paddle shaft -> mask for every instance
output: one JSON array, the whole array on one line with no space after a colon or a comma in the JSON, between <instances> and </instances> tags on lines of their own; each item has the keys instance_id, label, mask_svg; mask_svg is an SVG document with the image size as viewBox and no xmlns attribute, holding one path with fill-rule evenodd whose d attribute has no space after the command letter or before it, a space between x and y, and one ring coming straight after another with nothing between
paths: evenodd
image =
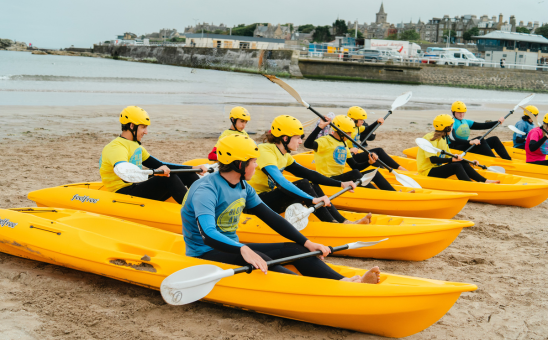
<instances>
[{"instance_id":1,"label":"paddle shaft","mask_svg":"<svg viewBox=\"0 0 548 340\"><path fill-rule=\"evenodd\" d=\"M362 143L362 146L366 143L368 139L382 124L377 122L378 123L377 126L370 131L368 135L367 135ZM384 120L386 120L392 113L392 111L390 109L383 119Z\"/></svg>"},{"instance_id":2,"label":"paddle shaft","mask_svg":"<svg viewBox=\"0 0 548 340\"><path fill-rule=\"evenodd\" d=\"M479 140L480 142L489 134L502 123L499 120L496 124L481 137L480 138ZM464 154L468 153L470 150L474 148L475 144L472 144L464 153ZM511 115L514 113L514 110L511 110L504 118L505 120Z\"/></svg>"},{"instance_id":3,"label":"paddle shaft","mask_svg":"<svg viewBox=\"0 0 548 340\"><path fill-rule=\"evenodd\" d=\"M458 158L457 155L452 154L447 152L443 150L441 150L441 154L443 155L447 155L452 157L453 158ZM475 162L465 159L461 159L464 161L470 164L476 165L477 164ZM487 170L487 166L479 164L477 166L485 170Z\"/></svg>"},{"instance_id":4,"label":"paddle shaft","mask_svg":"<svg viewBox=\"0 0 548 340\"><path fill-rule=\"evenodd\" d=\"M275 265L284 264L306 258L317 256L324 254L320 251L311 252L297 255L296 255L269 261L266 262L267 266L270 267ZM234 274L245 273L250 273L257 268L250 264L249 265L241 267L234 269ZM348 249L350 245L346 244L341 246L335 247L334 248L330 246L331 252L332 253Z\"/></svg>"},{"instance_id":5,"label":"paddle shaft","mask_svg":"<svg viewBox=\"0 0 548 340\"><path fill-rule=\"evenodd\" d=\"M170 170L170 173L191 173L196 172L194 173L202 172L202 169L194 169L191 168L187 169L176 169ZM165 172L162 170L153 170L153 175L162 174ZM209 173L213 173L215 170L213 168L209 168L207 171Z\"/></svg>"},{"instance_id":6,"label":"paddle shaft","mask_svg":"<svg viewBox=\"0 0 548 340\"><path fill-rule=\"evenodd\" d=\"M367 155L371 153L366 149L359 143L357 142L344 132L336 126L330 122L329 121L329 125L336 130L339 134L343 136L349 140L359 149L367 153ZM310 110L314 113L321 119L325 122L327 122L327 119L313 108L309 104L308 109ZM378 158L377 161L382 167L386 168L390 173L394 170L382 161Z\"/></svg>"},{"instance_id":7,"label":"paddle shaft","mask_svg":"<svg viewBox=\"0 0 548 340\"><path fill-rule=\"evenodd\" d=\"M349 186L331 196L329 198L330 201L338 197L343 194L352 189L352 188L353 187ZM324 205L325 204L323 201L317 204L313 207L314 211L318 209ZM355 182L354 182L357 186L361 185L362 181L361 179L360 179Z\"/></svg>"}]
</instances>

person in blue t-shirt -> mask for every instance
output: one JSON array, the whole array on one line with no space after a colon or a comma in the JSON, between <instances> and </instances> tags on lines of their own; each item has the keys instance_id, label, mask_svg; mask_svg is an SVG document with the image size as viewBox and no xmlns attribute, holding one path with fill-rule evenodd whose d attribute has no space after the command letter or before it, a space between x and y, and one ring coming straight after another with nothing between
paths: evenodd
<instances>
[{"instance_id":1,"label":"person in blue t-shirt","mask_svg":"<svg viewBox=\"0 0 548 340\"><path fill-rule=\"evenodd\" d=\"M504 146L498 137L494 136L484 139L480 141L479 137L469 140L470 134L470 130L484 130L489 129L496 125L498 122L503 123L505 119L502 116L498 121L481 123L466 119L464 117L467 111L466 105L462 101L457 101L452 104L451 110L455 119L453 129L449 139L449 148L463 151L467 150L471 145L475 145L473 149L469 152L492 157L496 157L492 150L493 148L502 159L512 160Z\"/></svg>"},{"instance_id":2,"label":"person in blue t-shirt","mask_svg":"<svg viewBox=\"0 0 548 340\"><path fill-rule=\"evenodd\" d=\"M218 157L219 171L195 182L185 196L181 211L183 226L183 233L186 245L186 255L210 261L215 261L242 266L250 264L266 274L268 269L266 261L305 253L318 250L323 252L323 256L302 259L292 263L302 275L307 276L361 283L377 284L380 280L380 272L378 267L374 267L363 275L347 278L335 271L321 260L330 253L329 247L310 241L288 222L264 204L251 186L246 183L253 175L257 166L256 159L259 155L259 149L251 138L239 135L229 135L219 141L216 152ZM236 233L241 214L244 209L258 217L279 234L293 242L281 243L263 243L241 244ZM297 275L280 264L269 268L276 272Z\"/></svg>"},{"instance_id":3,"label":"person in blue t-shirt","mask_svg":"<svg viewBox=\"0 0 548 340\"><path fill-rule=\"evenodd\" d=\"M533 121L528 115L524 114L522 117L522 120L518 121L514 126L521 131L525 132L525 135L514 133L513 136L513 147L520 149L525 149L525 147L527 136L530 131L535 128ZM539 112L538 108L532 105L528 105L525 109L534 115L538 117Z\"/></svg>"}]
</instances>

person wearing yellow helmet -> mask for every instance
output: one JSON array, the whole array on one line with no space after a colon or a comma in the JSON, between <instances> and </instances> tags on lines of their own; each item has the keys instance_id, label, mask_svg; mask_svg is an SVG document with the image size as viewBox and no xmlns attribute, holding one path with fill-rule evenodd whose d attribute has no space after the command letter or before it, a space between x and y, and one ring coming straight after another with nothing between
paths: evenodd
<instances>
[{"instance_id":1,"label":"person wearing yellow helmet","mask_svg":"<svg viewBox=\"0 0 548 340\"><path fill-rule=\"evenodd\" d=\"M314 150L314 159L317 171L321 174L332 179L342 181L355 181L362 177L364 173L367 173L374 170L366 171L362 173L363 170L376 163L378 157L375 153L371 153L364 156L368 160L359 163L355 160L346 143L346 139L336 131L332 131L330 135L324 136L317 138L319 131L329 125L331 119L325 117L327 121L322 121L308 137L304 144L306 148ZM339 115L332 120L333 124L349 135L354 131L355 124L352 119L347 116ZM376 184L378 188L382 190L395 191L391 184L378 172L373 179L372 182ZM347 163L353 170L346 173L344 171ZM375 188L373 185L369 184L365 187Z\"/></svg>"},{"instance_id":2,"label":"person wearing yellow helmet","mask_svg":"<svg viewBox=\"0 0 548 340\"><path fill-rule=\"evenodd\" d=\"M548 135L546 132L548 129L548 113L544 115L541 127L536 127L530 131L527 136L525 148L526 154L526 162L528 163L540 165L548 165L548 160L546 160L546 155L548 155Z\"/></svg>"},{"instance_id":3,"label":"person wearing yellow helmet","mask_svg":"<svg viewBox=\"0 0 548 340\"><path fill-rule=\"evenodd\" d=\"M477 182L492 183L500 183L500 181L487 180L477 172L467 162L462 162L462 158L460 155L456 158L452 158L448 156L444 155L427 152L419 148L417 156L417 167L420 175L441 178L447 178L451 176L456 175L459 180L468 181L473 180ZM447 140L453 129L454 121L453 117L447 114L441 114L434 118L433 123L435 131L426 134L423 138L429 141L433 146L446 152L450 152ZM479 162L475 161L476 165Z\"/></svg>"},{"instance_id":4,"label":"person wearing yellow helmet","mask_svg":"<svg viewBox=\"0 0 548 340\"><path fill-rule=\"evenodd\" d=\"M101 179L106 190L113 192L145 198L163 201L171 197L180 204L187 190L185 185L189 187L200 177L194 173L182 173L170 177L170 169L176 169L193 168L202 169L204 175L207 169L204 165L193 167L162 162L150 155L141 144L141 140L147 133L151 122L148 113L142 108L135 106L128 106L120 113L119 120L122 125L122 134L104 147L99 163ZM150 169L164 170L164 176L155 176L144 182L133 184L125 182L113 171L117 165L124 162L129 162L141 168L144 166Z\"/></svg>"},{"instance_id":5,"label":"person wearing yellow helmet","mask_svg":"<svg viewBox=\"0 0 548 340\"><path fill-rule=\"evenodd\" d=\"M304 131L301 122L297 119L288 115L282 115L275 118L271 125L271 130L267 133L265 143L259 144L260 155L257 161L259 169L249 182L255 189L264 203L277 213L283 213L289 205L296 203L300 203L311 206L323 201L326 205L318 209L313 213L322 221L327 222L350 223L369 223L369 218L364 218L351 222L345 219L330 202L328 197L324 194L319 185L333 186L344 188L348 186L357 187L351 180L343 182L328 178L315 171L306 168L298 164L291 155L291 151L296 151L301 143ZM283 175L283 170L303 179L293 182L288 181Z\"/></svg>"},{"instance_id":6,"label":"person wearing yellow helmet","mask_svg":"<svg viewBox=\"0 0 548 340\"><path fill-rule=\"evenodd\" d=\"M453 149L464 151L468 149L472 145L476 145L471 152L474 153L492 157L496 157L492 150L493 148L502 159L512 160L503 144L496 135L480 141L479 137L469 140L470 134L470 130L486 130L491 128L497 124L497 122L503 123L505 119L502 117L497 121L480 123L464 118L467 111L466 105L461 101L455 101L451 107L451 111L455 120L452 132L449 138L449 146Z\"/></svg>"},{"instance_id":7,"label":"person wearing yellow helmet","mask_svg":"<svg viewBox=\"0 0 548 340\"><path fill-rule=\"evenodd\" d=\"M216 151L219 141L225 137L229 135L240 135L244 136L249 137L245 129L246 125L251 119L249 112L243 107L239 106L233 108L230 112L229 117L231 124L230 128L224 131L220 136L217 143L209 154L207 158L211 161L217 160L217 156Z\"/></svg>"},{"instance_id":8,"label":"person wearing yellow helmet","mask_svg":"<svg viewBox=\"0 0 548 340\"><path fill-rule=\"evenodd\" d=\"M374 267L363 276L347 278L332 269L321 260L330 253L329 247L310 241L297 230L286 220L266 206L251 185L245 182L253 177L257 164L257 159L260 155L260 150L251 138L239 135L231 135L219 140L217 152L219 167L219 171L200 179L189 190L184 199L181 211L183 233L185 241L186 255L206 260L242 266L250 264L266 274L268 269L266 261L320 250L323 254L321 258L315 257L299 260L293 263L302 275L335 280L340 280L352 282L378 284L380 272L378 267ZM243 244L239 242L237 231L243 209L258 217L279 234L292 242L278 243L259 243ZM291 275L297 275L281 265L271 266L270 270Z\"/></svg>"},{"instance_id":9,"label":"person wearing yellow helmet","mask_svg":"<svg viewBox=\"0 0 548 340\"><path fill-rule=\"evenodd\" d=\"M531 117L524 113L520 121L515 124L515 127L521 131L525 132L525 135L514 133L513 136L513 148L525 149L526 139L527 139L527 135L531 130L535 128L535 126ZM538 107L531 105L524 108L535 116L538 116L539 112Z\"/></svg>"}]
</instances>

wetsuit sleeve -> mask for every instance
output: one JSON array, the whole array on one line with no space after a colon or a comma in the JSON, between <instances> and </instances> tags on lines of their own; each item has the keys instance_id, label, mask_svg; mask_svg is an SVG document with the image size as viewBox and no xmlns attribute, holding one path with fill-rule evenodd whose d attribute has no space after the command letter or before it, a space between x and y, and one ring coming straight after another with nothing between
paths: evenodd
<instances>
[{"instance_id":1,"label":"wetsuit sleeve","mask_svg":"<svg viewBox=\"0 0 548 340\"><path fill-rule=\"evenodd\" d=\"M317 150L318 148L318 144L316 141L318 134L323 130L318 126L317 126L308 137L304 143L304 147L310 149Z\"/></svg>"},{"instance_id":2,"label":"wetsuit sleeve","mask_svg":"<svg viewBox=\"0 0 548 340\"><path fill-rule=\"evenodd\" d=\"M363 142L364 141L366 136L380 123L376 122L371 125L366 126L364 131L362 132L360 136L360 140ZM377 135L373 134L366 140L371 141L375 140L376 136Z\"/></svg>"},{"instance_id":3,"label":"wetsuit sleeve","mask_svg":"<svg viewBox=\"0 0 548 340\"><path fill-rule=\"evenodd\" d=\"M448 158L436 156L433 156L429 157L429 159L432 164L443 164L450 163L452 162L452 158Z\"/></svg>"},{"instance_id":4,"label":"wetsuit sleeve","mask_svg":"<svg viewBox=\"0 0 548 340\"><path fill-rule=\"evenodd\" d=\"M523 136L516 134L516 142L519 143L525 143L526 141L526 136Z\"/></svg>"},{"instance_id":5,"label":"wetsuit sleeve","mask_svg":"<svg viewBox=\"0 0 548 340\"><path fill-rule=\"evenodd\" d=\"M314 198L297 187L291 182L285 178L281 172L276 166L271 165L263 168L262 171L276 184L277 188L281 190L285 193L291 196L296 197L303 198L307 204L311 204Z\"/></svg>"},{"instance_id":6,"label":"wetsuit sleeve","mask_svg":"<svg viewBox=\"0 0 548 340\"><path fill-rule=\"evenodd\" d=\"M294 227L286 220L276 213L263 203L262 203L249 210L250 213L256 216L266 223L271 228L279 234L284 237L300 245L304 245L308 239L303 235Z\"/></svg>"},{"instance_id":7,"label":"wetsuit sleeve","mask_svg":"<svg viewBox=\"0 0 548 340\"><path fill-rule=\"evenodd\" d=\"M302 166L296 162L294 162L289 166L285 170L297 177L303 178L308 180L316 184L337 187L341 187L341 182L325 176L315 171L306 168Z\"/></svg>"},{"instance_id":8,"label":"wetsuit sleeve","mask_svg":"<svg viewBox=\"0 0 548 340\"><path fill-rule=\"evenodd\" d=\"M531 140L530 139L529 146L529 150L533 152L537 150L546 142L548 138L545 136L543 136L539 141Z\"/></svg>"},{"instance_id":9,"label":"wetsuit sleeve","mask_svg":"<svg viewBox=\"0 0 548 340\"><path fill-rule=\"evenodd\" d=\"M159 160L152 156L149 156L147 160L143 161L143 165L150 169L156 169L163 165L165 165L170 169L189 169L193 167L191 166L172 163L163 162Z\"/></svg>"},{"instance_id":10,"label":"wetsuit sleeve","mask_svg":"<svg viewBox=\"0 0 548 340\"><path fill-rule=\"evenodd\" d=\"M347 163L352 169L361 171L365 169L370 166L369 162L359 163L353 158L352 157L348 157L346 161Z\"/></svg>"},{"instance_id":11,"label":"wetsuit sleeve","mask_svg":"<svg viewBox=\"0 0 548 340\"><path fill-rule=\"evenodd\" d=\"M239 254L240 252L240 248L245 244L238 243L226 236L219 232L216 227L215 221L215 217L212 215L201 215L197 217L197 225L205 245L220 251Z\"/></svg>"},{"instance_id":12,"label":"wetsuit sleeve","mask_svg":"<svg viewBox=\"0 0 548 340\"><path fill-rule=\"evenodd\" d=\"M473 124L469 126L471 130L484 130L489 129L496 125L498 122L499 121L496 121L492 122L483 122L485 123L473 122Z\"/></svg>"}]
</instances>

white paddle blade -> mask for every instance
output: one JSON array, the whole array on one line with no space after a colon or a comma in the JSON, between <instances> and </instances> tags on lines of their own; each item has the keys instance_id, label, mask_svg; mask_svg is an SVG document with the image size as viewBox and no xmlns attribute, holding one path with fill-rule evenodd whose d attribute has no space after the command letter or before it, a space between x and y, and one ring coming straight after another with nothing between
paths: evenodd
<instances>
[{"instance_id":1,"label":"white paddle blade","mask_svg":"<svg viewBox=\"0 0 548 340\"><path fill-rule=\"evenodd\" d=\"M364 186L365 186L369 184L371 182L378 172L378 168L373 171L366 174L360 179L361 184L359 185Z\"/></svg>"},{"instance_id":2,"label":"white paddle blade","mask_svg":"<svg viewBox=\"0 0 548 340\"><path fill-rule=\"evenodd\" d=\"M441 152L441 149L435 147L427 140L423 138L416 138L415 142L420 148L426 152L431 153L437 153Z\"/></svg>"},{"instance_id":3,"label":"white paddle blade","mask_svg":"<svg viewBox=\"0 0 548 340\"><path fill-rule=\"evenodd\" d=\"M497 173L505 174L506 172L504 168L499 166L491 166L486 168L488 169L486 170Z\"/></svg>"},{"instance_id":4,"label":"white paddle blade","mask_svg":"<svg viewBox=\"0 0 548 340\"><path fill-rule=\"evenodd\" d=\"M291 224L299 231L305 229L308 224L308 217L314 210L314 208L305 208L302 204L296 203L291 205L286 209L285 214L285 219Z\"/></svg>"},{"instance_id":5,"label":"white paddle blade","mask_svg":"<svg viewBox=\"0 0 548 340\"><path fill-rule=\"evenodd\" d=\"M163 280L160 288L161 294L166 303L173 305L182 305L194 302L203 298L208 295L218 281L225 277L234 275L233 269L225 270L213 265L197 265L180 270L170 275Z\"/></svg>"},{"instance_id":6,"label":"white paddle blade","mask_svg":"<svg viewBox=\"0 0 548 340\"><path fill-rule=\"evenodd\" d=\"M540 127L542 125L538 122L537 118L538 117L531 112L522 106L519 107L524 111L525 115L529 116L533 121L535 125Z\"/></svg>"},{"instance_id":7,"label":"white paddle blade","mask_svg":"<svg viewBox=\"0 0 548 340\"><path fill-rule=\"evenodd\" d=\"M290 86L286 83L280 79L273 75L264 75L267 79L283 88L286 91L305 107L308 108L311 106L303 100L302 99L298 92L296 91Z\"/></svg>"},{"instance_id":8,"label":"white paddle blade","mask_svg":"<svg viewBox=\"0 0 548 340\"><path fill-rule=\"evenodd\" d=\"M415 180L408 176L400 174L393 170L392 172L395 176L396 180L401 184L406 187L420 189L422 188Z\"/></svg>"},{"instance_id":9,"label":"white paddle blade","mask_svg":"<svg viewBox=\"0 0 548 340\"><path fill-rule=\"evenodd\" d=\"M526 133L520 130L513 125L509 125L508 128L515 133L522 135L526 135Z\"/></svg>"},{"instance_id":10,"label":"white paddle blade","mask_svg":"<svg viewBox=\"0 0 548 340\"><path fill-rule=\"evenodd\" d=\"M388 240L388 238L383 239L378 241L364 242L362 242L360 241L348 244L349 248L347 249L356 249L360 248L373 246L381 242Z\"/></svg>"},{"instance_id":11,"label":"white paddle blade","mask_svg":"<svg viewBox=\"0 0 548 340\"><path fill-rule=\"evenodd\" d=\"M410 100L412 96L412 92L410 91L405 93L404 93L398 97L396 99L393 103L391 109L391 111L394 111L395 109L404 105Z\"/></svg>"},{"instance_id":12,"label":"white paddle blade","mask_svg":"<svg viewBox=\"0 0 548 340\"><path fill-rule=\"evenodd\" d=\"M116 175L126 182L133 183L139 183L148 180L148 175L150 175L154 172L151 170L142 170L137 166L131 163L127 162L123 162L118 164L114 167L114 171Z\"/></svg>"},{"instance_id":13,"label":"white paddle blade","mask_svg":"<svg viewBox=\"0 0 548 340\"><path fill-rule=\"evenodd\" d=\"M514 111L518 109L518 107L524 106L525 105L531 101L534 98L535 94L533 93L524 98L521 102L514 107Z\"/></svg>"}]
</instances>

